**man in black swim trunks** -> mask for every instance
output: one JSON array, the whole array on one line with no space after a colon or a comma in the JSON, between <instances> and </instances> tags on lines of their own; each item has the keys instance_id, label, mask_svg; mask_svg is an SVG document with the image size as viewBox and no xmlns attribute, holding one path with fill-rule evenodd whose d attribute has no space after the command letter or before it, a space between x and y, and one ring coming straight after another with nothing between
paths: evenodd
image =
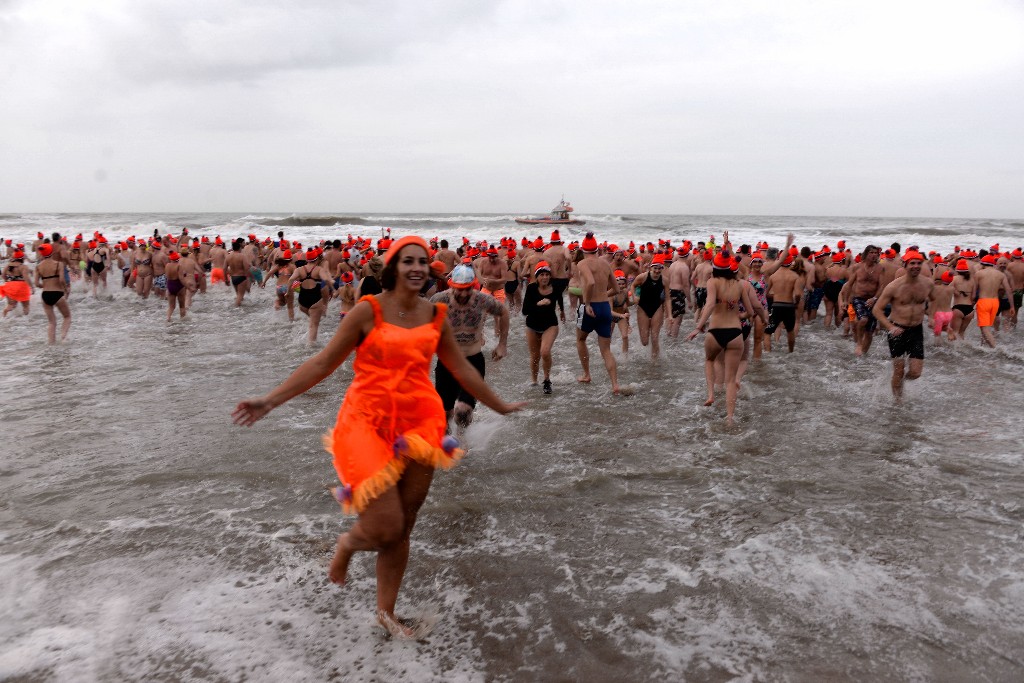
<instances>
[{"instance_id":1,"label":"man in black swim trunks","mask_svg":"<svg viewBox=\"0 0 1024 683\"><path fill-rule=\"evenodd\" d=\"M434 294L429 301L433 303L444 303L448 308L447 320L457 344L465 357L479 372L481 376L485 376L485 367L483 329L488 320L492 317L497 321L497 343L491 354L491 361L498 361L506 355L509 324L509 309L496 299L475 289L477 281L473 267L468 264L459 264L452 270L449 280L450 289ZM435 370L435 387L440 395L449 422L453 416L458 427L465 428L471 423L477 400L465 390L442 363L437 363Z\"/></svg>"},{"instance_id":2,"label":"man in black swim trunks","mask_svg":"<svg viewBox=\"0 0 1024 683\"><path fill-rule=\"evenodd\" d=\"M890 352L893 360L892 391L897 400L901 397L904 381L918 378L923 371L924 345L923 324L926 306L934 285L930 278L920 277L924 258L920 251L908 251L903 257L906 275L891 282L882 292L874 304L873 315L888 332ZM890 317L886 317L885 311L886 305L891 305ZM903 357L910 356L909 367Z\"/></svg>"}]
</instances>

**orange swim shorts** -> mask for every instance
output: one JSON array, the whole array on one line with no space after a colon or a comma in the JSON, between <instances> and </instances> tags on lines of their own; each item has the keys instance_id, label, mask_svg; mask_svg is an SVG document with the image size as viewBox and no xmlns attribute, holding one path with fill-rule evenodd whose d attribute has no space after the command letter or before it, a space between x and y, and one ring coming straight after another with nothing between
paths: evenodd
<instances>
[{"instance_id":1,"label":"orange swim shorts","mask_svg":"<svg viewBox=\"0 0 1024 683\"><path fill-rule=\"evenodd\" d=\"M490 295L497 300L501 302L506 302L506 293L503 286L501 288L494 290L484 288L482 291L487 294Z\"/></svg>"},{"instance_id":2,"label":"orange swim shorts","mask_svg":"<svg viewBox=\"0 0 1024 683\"><path fill-rule=\"evenodd\" d=\"M996 298L982 298L977 301L975 309L977 316L977 322L979 327L992 327L999 310L999 300Z\"/></svg>"},{"instance_id":3,"label":"orange swim shorts","mask_svg":"<svg viewBox=\"0 0 1024 683\"><path fill-rule=\"evenodd\" d=\"M226 278L224 269L220 268L211 268L211 283L215 284L225 282Z\"/></svg>"}]
</instances>

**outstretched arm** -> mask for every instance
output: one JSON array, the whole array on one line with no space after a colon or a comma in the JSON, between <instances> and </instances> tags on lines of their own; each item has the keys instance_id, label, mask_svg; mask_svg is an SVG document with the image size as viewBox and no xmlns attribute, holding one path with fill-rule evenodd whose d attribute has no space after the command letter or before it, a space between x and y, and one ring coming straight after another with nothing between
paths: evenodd
<instances>
[{"instance_id":1,"label":"outstretched arm","mask_svg":"<svg viewBox=\"0 0 1024 683\"><path fill-rule=\"evenodd\" d=\"M306 361L278 386L263 396L240 401L232 415L234 423L244 426L250 426L280 405L311 388L333 373L373 328L373 312L370 304L364 302L356 305L345 317L327 346L317 354Z\"/></svg>"},{"instance_id":2,"label":"outstretched arm","mask_svg":"<svg viewBox=\"0 0 1024 683\"><path fill-rule=\"evenodd\" d=\"M525 407L526 403L507 403L497 396L463 354L456 343L449 324L445 321L437 349L438 360L445 366L456 380L471 394L485 405L501 414L506 414L520 410Z\"/></svg>"}]
</instances>

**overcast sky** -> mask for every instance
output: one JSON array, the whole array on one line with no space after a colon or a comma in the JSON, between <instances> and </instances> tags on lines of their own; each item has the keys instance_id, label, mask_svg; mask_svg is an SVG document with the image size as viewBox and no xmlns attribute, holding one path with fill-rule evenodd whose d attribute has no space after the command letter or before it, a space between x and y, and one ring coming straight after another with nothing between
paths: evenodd
<instances>
[{"instance_id":1,"label":"overcast sky","mask_svg":"<svg viewBox=\"0 0 1024 683\"><path fill-rule=\"evenodd\" d=\"M564 194L582 214L637 213L1024 217L1024 3L1014 0L874 0L842 1L764 0L574 1L396 0L0 0L0 212L123 211L354 212L543 212Z\"/></svg>"}]
</instances>

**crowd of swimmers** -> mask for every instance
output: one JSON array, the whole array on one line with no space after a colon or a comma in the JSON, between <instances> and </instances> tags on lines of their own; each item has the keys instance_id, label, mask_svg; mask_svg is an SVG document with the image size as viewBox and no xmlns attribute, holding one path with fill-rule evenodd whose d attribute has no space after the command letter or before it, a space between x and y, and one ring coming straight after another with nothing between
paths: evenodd
<instances>
[{"instance_id":1,"label":"crowd of swimmers","mask_svg":"<svg viewBox=\"0 0 1024 683\"><path fill-rule=\"evenodd\" d=\"M995 346L1000 325L1015 326L1024 288L1022 248L1003 249L997 244L977 251L958 247L948 253L924 252L916 245L865 246L856 254L843 241L816 249L794 246L792 235L779 249L764 242L734 246L726 233L717 240L618 244L597 241L593 234L565 245L557 230L548 238L503 238L496 243L463 241L453 249L446 240L431 239L429 272L424 274L421 295L448 305L450 323L461 351L484 374L483 327L493 321L496 344L491 359L504 357L511 315L524 315L532 382L551 394L552 349L562 324L574 323L582 383L592 382L588 336L593 333L614 393L629 392L619 381L612 339L618 331L622 353L628 353L632 326L636 326L640 343L657 359L663 337L679 338L683 319L691 314L696 323L688 338L707 332L704 342L708 406L714 402L716 388L725 387L727 418L733 417L737 392L749 361L782 344L792 353L801 327L823 316L823 326L850 338L855 356L867 354L876 335L885 332L893 362L892 391L899 397L905 380L917 378L922 372L926 327L938 338L956 343L972 323L978 326L983 344ZM31 244L3 240L0 256L4 316L19 310L27 315L33 290L40 289L51 344L57 340L57 314L62 315L61 340L72 326L68 296L76 285L95 296L110 287L131 288L141 300L156 297L166 302L166 318L185 317L195 297L214 287L230 288L239 307L252 287L273 287L273 305L294 321L296 307L308 317L308 340L313 343L330 302L337 298L342 319L363 295L380 294L385 255L391 243L390 233L378 239L352 236L305 245L284 237L194 237L185 228L178 233L109 240L98 231L89 238L39 234ZM468 424L475 400L439 369L437 383L449 414Z\"/></svg>"}]
</instances>

